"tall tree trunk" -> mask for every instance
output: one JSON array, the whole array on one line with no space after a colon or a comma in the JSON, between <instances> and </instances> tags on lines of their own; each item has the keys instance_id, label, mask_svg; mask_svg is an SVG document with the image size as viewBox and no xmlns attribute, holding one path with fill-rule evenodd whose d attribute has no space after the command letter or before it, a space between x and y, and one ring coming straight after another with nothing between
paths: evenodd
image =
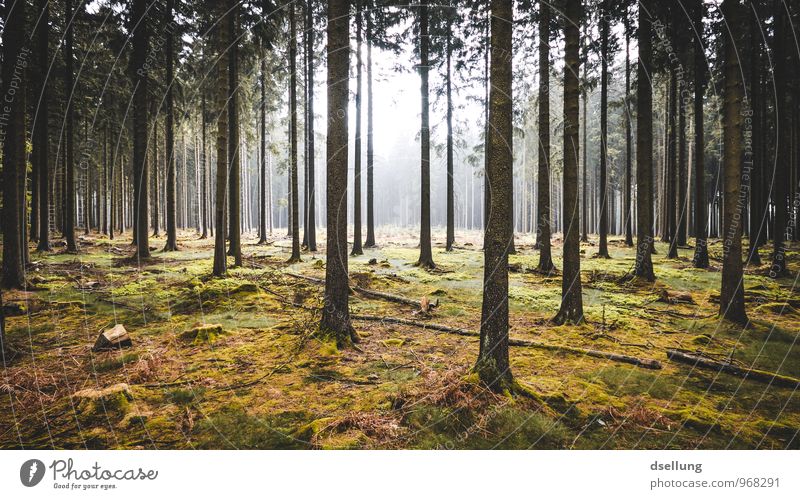
<instances>
[{"instance_id":1,"label":"tall tree trunk","mask_svg":"<svg viewBox=\"0 0 800 499\"><path fill-rule=\"evenodd\" d=\"M166 108L165 125L166 197L166 226L167 240L164 248L165 252L178 250L177 241L177 209L176 194L177 182L175 148L174 125L175 114L173 89L175 81L174 70L174 37L173 30L168 30L165 46L166 56L166 86L165 104ZM168 0L166 9L167 23L173 22L174 0Z\"/></svg>"},{"instance_id":2,"label":"tall tree trunk","mask_svg":"<svg viewBox=\"0 0 800 499\"><path fill-rule=\"evenodd\" d=\"M583 128L582 141L583 156L582 159L582 173L581 177L582 189L582 198L580 202L580 224L582 231L580 238L580 242L588 242L588 227L590 223L588 215L588 200L587 181L588 177L587 172L587 126L588 122L587 118L588 102L587 92L585 88L581 91L582 97ZM586 65L585 64L583 78L584 82L587 81Z\"/></svg>"},{"instance_id":3,"label":"tall tree trunk","mask_svg":"<svg viewBox=\"0 0 800 499\"><path fill-rule=\"evenodd\" d=\"M48 89L47 85L49 62L49 0L38 0L39 14L36 30L37 48L39 71L38 102L37 106L33 148L38 162L38 200L39 204L38 213L39 218L38 227L39 228L37 251L51 251L50 234L50 179L49 156L49 122Z\"/></svg>"},{"instance_id":4,"label":"tall tree trunk","mask_svg":"<svg viewBox=\"0 0 800 499\"><path fill-rule=\"evenodd\" d=\"M786 241L788 210L788 186L790 155L790 111L787 87L787 60L788 44L786 40L787 32L790 28L785 5L782 1L775 1L774 54L775 113L776 141L775 147L776 151L774 181L774 249L772 257L772 265L769 273L772 278L782 277L787 274L786 257L787 246Z\"/></svg>"},{"instance_id":5,"label":"tall tree trunk","mask_svg":"<svg viewBox=\"0 0 800 499\"><path fill-rule=\"evenodd\" d=\"M134 215L134 223L136 227L136 255L139 259L150 258L148 224L148 170L147 145L149 97L148 92L148 75L145 67L149 44L149 22L146 16L147 0L133 0L133 17L134 21L133 38L133 65L134 69L133 84L133 130L134 202L135 206Z\"/></svg>"},{"instance_id":6,"label":"tall tree trunk","mask_svg":"<svg viewBox=\"0 0 800 499\"><path fill-rule=\"evenodd\" d=\"M314 46L315 42L313 16L314 0L307 0L306 24L308 61L307 90L308 99L307 118L308 142L308 168L307 175L308 195L307 193L308 203L306 219L308 236L307 246L309 251L317 252L316 229L316 203L315 150L314 103L315 57Z\"/></svg>"},{"instance_id":7,"label":"tall tree trunk","mask_svg":"<svg viewBox=\"0 0 800 499\"><path fill-rule=\"evenodd\" d=\"M632 215L633 216L631 191L632 185L632 131L631 127L632 113L630 102L630 23L628 14L626 11L625 22L625 35L626 39L625 54L625 95L624 99L625 113L624 119L625 123L625 137L626 143L625 166L625 182L624 205L625 211L624 215L625 237L625 242L626 246L633 247Z\"/></svg>"},{"instance_id":8,"label":"tall tree trunk","mask_svg":"<svg viewBox=\"0 0 800 499\"><path fill-rule=\"evenodd\" d=\"M422 104L420 137L421 147L421 202L420 213L421 217L420 226L420 255L416 265L429 269L436 268L432 256L430 214L430 140L429 117L429 85L428 81L429 65L428 0L420 0L419 11L420 35L419 39L420 47L420 58L421 100Z\"/></svg>"},{"instance_id":9,"label":"tall tree trunk","mask_svg":"<svg viewBox=\"0 0 800 499\"><path fill-rule=\"evenodd\" d=\"M565 10L566 18L575 21L566 23L565 28L564 108L563 180L563 212L565 227L563 251L562 301L559 311L553 320L557 324L578 324L584 321L582 302L582 292L580 276L580 219L578 189L578 168L580 148L578 132L580 127L579 114L579 101L580 93L578 77L580 69L579 44L579 27L583 17L581 0L567 0Z\"/></svg>"},{"instance_id":10,"label":"tall tree trunk","mask_svg":"<svg viewBox=\"0 0 800 499\"><path fill-rule=\"evenodd\" d=\"M704 124L703 101L705 90L705 57L702 40L695 36L694 41L694 114L694 152L693 156L695 169L694 176L695 200L695 232L696 242L692 265L696 268L707 268L709 264L707 241L708 228L707 219L707 200L705 190L706 176L705 172L704 141ZM695 0L692 12L694 26L698 33L703 33L703 0Z\"/></svg>"},{"instance_id":11,"label":"tall tree trunk","mask_svg":"<svg viewBox=\"0 0 800 499\"><path fill-rule=\"evenodd\" d=\"M453 121L452 80L452 27L448 22L446 40L446 95L447 103L446 120L447 124L446 153L446 171L447 175L446 184L446 251L452 251L454 240L455 221L454 204L454 177Z\"/></svg>"},{"instance_id":12,"label":"tall tree trunk","mask_svg":"<svg viewBox=\"0 0 800 499\"><path fill-rule=\"evenodd\" d=\"M347 208L343 200L347 199L348 142L349 67L350 63L349 46L349 2L345 0L328 0L327 49L327 152L327 218L326 273L323 308L321 322L321 330L335 339L338 345L344 346L358 339L351 324L348 305L349 285L348 281Z\"/></svg>"},{"instance_id":13,"label":"tall tree trunk","mask_svg":"<svg viewBox=\"0 0 800 499\"><path fill-rule=\"evenodd\" d=\"M207 127L206 102L206 96L205 89L202 89L201 108L201 145L202 151L201 155L202 189L201 197L202 207L202 230L201 239L208 239L209 217L209 166L206 143Z\"/></svg>"},{"instance_id":14,"label":"tall tree trunk","mask_svg":"<svg viewBox=\"0 0 800 499\"><path fill-rule=\"evenodd\" d=\"M299 262L300 258L299 212L298 179L297 128L297 99L296 95L297 83L296 67L297 43L295 4L290 4L289 9L290 30L289 51L289 61L290 81L289 85L290 117L290 178L291 202L290 206L291 216L292 251L289 261L290 263Z\"/></svg>"},{"instance_id":15,"label":"tall tree trunk","mask_svg":"<svg viewBox=\"0 0 800 499\"><path fill-rule=\"evenodd\" d=\"M752 169L750 190L749 231L749 247L747 263L758 266L762 263L758 249L765 231L765 211L762 204L761 184L763 180L764 164L760 155L762 140L760 122L761 97L760 93L761 77L761 27L759 23L758 2L750 1L752 13L749 13L750 59L750 76L749 87L750 105L752 112Z\"/></svg>"},{"instance_id":16,"label":"tall tree trunk","mask_svg":"<svg viewBox=\"0 0 800 499\"><path fill-rule=\"evenodd\" d=\"M678 164L676 160L677 138L677 131L678 127L677 120L678 97L677 88L677 76L674 70L670 70L668 125L669 129L667 153L667 164L665 181L667 185L667 231L669 244L668 257L672 259L678 258L677 245L677 225L676 215L679 208L676 195L678 182L677 173Z\"/></svg>"},{"instance_id":17,"label":"tall tree trunk","mask_svg":"<svg viewBox=\"0 0 800 499\"><path fill-rule=\"evenodd\" d=\"M26 34L25 19L25 2L6 2L4 15L2 76L3 104L8 113L7 122L0 122L0 129L5 135L3 142L3 185L2 222L3 234L2 287L21 289L25 287L24 269L24 252L23 245L28 245L21 227L26 221L22 216L21 207L25 201L24 194L19 188L21 179L25 174L26 169L25 104L26 65L29 56L23 49Z\"/></svg>"},{"instance_id":18,"label":"tall tree trunk","mask_svg":"<svg viewBox=\"0 0 800 499\"><path fill-rule=\"evenodd\" d=\"M551 253L551 212L549 163L550 159L550 65L549 61L550 45L550 30L551 14L549 4L542 2L540 6L539 31L539 74L538 99L538 180L537 215L537 240L540 253L538 271L549 273L555 270Z\"/></svg>"},{"instance_id":19,"label":"tall tree trunk","mask_svg":"<svg viewBox=\"0 0 800 499\"><path fill-rule=\"evenodd\" d=\"M740 33L744 31L743 20L739 0L723 0L722 11L726 26L723 30L723 38L725 69L723 112L724 210L723 254L722 281L720 299L720 316L739 324L747 324L747 317L745 311L742 252L742 240L743 222L740 217L742 208L740 198L742 190L742 103L744 85L737 50L741 43Z\"/></svg>"},{"instance_id":20,"label":"tall tree trunk","mask_svg":"<svg viewBox=\"0 0 800 499\"><path fill-rule=\"evenodd\" d=\"M603 0L601 5L600 24L601 66L600 141L599 213L599 238L598 257L609 258L608 247L608 218L607 171L608 149L608 121L607 117L608 99L608 64L609 50L608 46L609 28L609 0Z\"/></svg>"},{"instance_id":21,"label":"tall tree trunk","mask_svg":"<svg viewBox=\"0 0 800 499\"><path fill-rule=\"evenodd\" d=\"M159 165L158 144L159 142L157 121L154 117L153 124L153 133L152 158L153 156L152 169L152 186L153 190L152 203L152 214L153 236L157 238L160 234L160 224L159 201L160 197L159 190Z\"/></svg>"},{"instance_id":22,"label":"tall tree trunk","mask_svg":"<svg viewBox=\"0 0 800 499\"><path fill-rule=\"evenodd\" d=\"M510 368L508 346L509 315L508 296L508 253L513 237L512 217L513 207L511 192L513 188L512 65L512 30L513 16L511 0L491 0L491 74L489 139L491 143L487 177L492 195L488 222L484 236L484 276L479 355L474 369L483 383L496 392L501 392L515 388Z\"/></svg>"},{"instance_id":23,"label":"tall tree trunk","mask_svg":"<svg viewBox=\"0 0 800 499\"><path fill-rule=\"evenodd\" d=\"M267 177L266 166L266 66L264 48L260 47L259 53L260 59L259 90L260 88L259 115L259 152L260 167L259 190L259 239L258 244L264 244L267 242L266 201Z\"/></svg>"},{"instance_id":24,"label":"tall tree trunk","mask_svg":"<svg viewBox=\"0 0 800 499\"><path fill-rule=\"evenodd\" d=\"M652 86L643 83L648 81L652 73L652 35L650 14L653 8L653 0L641 0L639 7L639 22L637 35L639 48L639 61L637 67L637 101L637 139L636 162L637 192L637 250L634 274L649 281L655 281L651 256L654 248L653 231L652 184L653 167Z\"/></svg>"},{"instance_id":25,"label":"tall tree trunk","mask_svg":"<svg viewBox=\"0 0 800 499\"><path fill-rule=\"evenodd\" d=\"M376 246L375 238L374 203L374 139L373 133L374 129L373 113L374 113L373 98L372 53L373 29L372 13L371 9L367 15L367 31L366 35L367 51L367 231L365 247L371 248Z\"/></svg>"},{"instance_id":26,"label":"tall tree trunk","mask_svg":"<svg viewBox=\"0 0 800 499\"><path fill-rule=\"evenodd\" d=\"M362 98L362 59L361 55L362 41L362 29L361 0L356 0L356 14L355 18L356 30L356 60L355 123L354 153L354 235L351 256L362 255L362 216L361 170L362 150L362 110L361 106Z\"/></svg>"},{"instance_id":27,"label":"tall tree trunk","mask_svg":"<svg viewBox=\"0 0 800 499\"><path fill-rule=\"evenodd\" d=\"M64 89L67 100L65 114L65 153L66 169L64 179L64 233L67 245L67 252L74 253L78 250L75 234L76 204L76 193L74 177L75 172L74 159L74 94L75 90L74 79L74 58L73 54L74 40L74 27L73 0L65 0L65 47L64 51L65 67Z\"/></svg>"},{"instance_id":28,"label":"tall tree trunk","mask_svg":"<svg viewBox=\"0 0 800 499\"><path fill-rule=\"evenodd\" d=\"M217 117L216 152L215 221L215 237L213 271L213 275L218 277L226 275L227 271L226 245L226 199L228 192L228 137L229 129L228 125L229 71L229 57L230 53L228 49L231 37L231 26L225 16L233 16L228 10L228 2L220 2L218 6L216 31L217 65L216 96L215 94Z\"/></svg>"},{"instance_id":29,"label":"tall tree trunk","mask_svg":"<svg viewBox=\"0 0 800 499\"><path fill-rule=\"evenodd\" d=\"M238 267L242 266L241 233L241 181L239 111L239 31L239 0L228 0L230 13L227 19L230 34L228 68L229 73L228 124L229 129L228 146L229 170L229 193L228 197L229 219L229 248L228 255L234 257L234 265ZM296 157L296 130L295 132L294 152ZM296 175L296 160L293 168ZM299 255L299 241L296 248ZM296 111L292 116L296 121ZM291 73L294 79L294 67ZM297 192L296 187L293 192Z\"/></svg>"}]
</instances>

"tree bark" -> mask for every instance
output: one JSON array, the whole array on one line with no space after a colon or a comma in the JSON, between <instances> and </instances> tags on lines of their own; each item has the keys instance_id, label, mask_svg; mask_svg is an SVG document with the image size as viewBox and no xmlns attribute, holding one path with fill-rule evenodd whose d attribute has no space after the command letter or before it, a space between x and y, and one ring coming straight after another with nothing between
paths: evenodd
<instances>
[{"instance_id":1,"label":"tree bark","mask_svg":"<svg viewBox=\"0 0 800 499\"><path fill-rule=\"evenodd\" d=\"M539 69L538 106L538 169L537 226L537 239L540 256L538 266L539 271L549 273L556 270L552 260L551 245L550 174L549 170L550 162L550 63L549 59L550 49L550 30L551 14L549 4L543 1L540 5L539 32Z\"/></svg>"},{"instance_id":2,"label":"tree bark","mask_svg":"<svg viewBox=\"0 0 800 499\"><path fill-rule=\"evenodd\" d=\"M367 49L367 231L365 247L372 248L376 246L375 238L374 205L374 138L373 133L374 129L373 112L374 114L373 97L372 56L373 29L372 10L367 15L367 31L366 35Z\"/></svg>"},{"instance_id":3,"label":"tree bark","mask_svg":"<svg viewBox=\"0 0 800 499\"><path fill-rule=\"evenodd\" d=\"M720 316L739 324L747 324L747 317L745 311L742 254L742 237L743 223L741 219L742 203L742 114L743 82L737 49L741 42L740 34L744 29L739 0L723 0L722 11L726 27L723 31L725 62L725 73L723 111L724 211L722 284L720 298Z\"/></svg>"},{"instance_id":4,"label":"tree bark","mask_svg":"<svg viewBox=\"0 0 800 499\"><path fill-rule=\"evenodd\" d=\"M637 36L639 47L639 62L637 68L637 81L641 83L637 87L637 149L636 153L637 201L637 250L634 274L649 281L655 281L651 254L653 250L652 205L652 166L653 158L652 143L653 139L652 126L652 86L644 83L648 81L652 73L652 37L650 13L653 8L653 0L641 0L639 7L639 23Z\"/></svg>"},{"instance_id":5,"label":"tree bark","mask_svg":"<svg viewBox=\"0 0 800 499\"><path fill-rule=\"evenodd\" d=\"M227 271L226 242L226 199L228 191L228 129L228 108L227 104L229 89L228 67L230 31L230 24L225 17L229 15L227 2L219 2L218 7L218 22L216 27L217 65L216 96L217 123L216 152L215 221L215 237L213 271L213 275L220 277L226 275Z\"/></svg>"},{"instance_id":6,"label":"tree bark","mask_svg":"<svg viewBox=\"0 0 800 499\"><path fill-rule=\"evenodd\" d=\"M584 321L582 302L582 292L580 276L580 218L578 190L578 168L580 148L578 132L580 127L579 112L579 101L580 93L578 77L580 69L579 44L579 27L583 14L580 0L566 0L566 18L572 20L565 25L564 109L563 180L563 211L565 230L563 249L562 299L560 310L553 320L557 324L578 324Z\"/></svg>"},{"instance_id":7,"label":"tree bark","mask_svg":"<svg viewBox=\"0 0 800 499\"><path fill-rule=\"evenodd\" d=\"M228 101L228 138L229 182L228 187L229 231L228 235L229 243L228 255L234 257L234 265L238 267L242 266L241 233L241 182L239 112L239 74L239 14L240 4L238 0L228 0L228 7L230 14L226 19L229 25L228 32L230 37L228 47L229 54L228 61L229 94ZM296 130L295 129L294 156L296 158ZM296 126L296 102L293 117ZM299 256L299 240L296 250ZM294 68L292 67L292 78L294 78ZM291 88L294 93L294 81ZM296 176L296 159L294 168ZM296 213L296 199L294 205Z\"/></svg>"},{"instance_id":8,"label":"tree bark","mask_svg":"<svg viewBox=\"0 0 800 499\"><path fill-rule=\"evenodd\" d=\"M758 266L762 263L759 249L765 230L765 211L762 202L762 186L764 167L760 153L762 141L760 121L761 97L761 34L758 11L758 2L751 2L752 14L749 14L750 58L749 98L752 112L752 138L753 160L750 190L749 225L749 247L747 263Z\"/></svg>"},{"instance_id":9,"label":"tree bark","mask_svg":"<svg viewBox=\"0 0 800 499\"><path fill-rule=\"evenodd\" d=\"M608 100L608 60L609 54L608 41L609 33L608 18L609 0L603 0L601 5L600 22L601 68L600 139L599 215L599 244L597 257L610 258L608 251L608 221L607 170L608 148L608 120L607 116Z\"/></svg>"},{"instance_id":10,"label":"tree bark","mask_svg":"<svg viewBox=\"0 0 800 499\"><path fill-rule=\"evenodd\" d=\"M513 13L511 0L491 0L491 55L489 113L489 125L490 154L487 175L490 191L492 192L488 223L484 235L484 276L479 355L474 369L483 383L496 392L513 389L513 377L510 369L508 349L508 254L513 236L512 217L513 207L511 193L513 189L512 64L512 33Z\"/></svg>"},{"instance_id":11,"label":"tree bark","mask_svg":"<svg viewBox=\"0 0 800 499\"><path fill-rule=\"evenodd\" d=\"M149 98L148 91L148 77L145 65L149 44L149 22L146 16L147 4L146 0L133 0L133 17L134 21L133 38L133 65L134 69L133 84L133 163L134 177L133 181L134 193L134 222L136 229L136 256L140 259L150 258L148 223L148 190L149 186L148 175L147 143Z\"/></svg>"},{"instance_id":12,"label":"tree bark","mask_svg":"<svg viewBox=\"0 0 800 499\"><path fill-rule=\"evenodd\" d=\"M787 274L786 257L787 244L786 237L788 212L788 195L790 152L790 111L787 87L787 60L788 44L785 39L790 28L783 2L776 1L774 17L774 73L775 95L775 126L777 130L775 137L775 146L776 156L775 160L774 187L774 248L769 275L774 278L782 277Z\"/></svg>"},{"instance_id":13,"label":"tree bark","mask_svg":"<svg viewBox=\"0 0 800 499\"><path fill-rule=\"evenodd\" d=\"M355 123L354 153L354 235L351 256L363 255L361 228L362 230L361 176L362 136L362 112L361 108L362 96L362 59L361 55L362 43L362 28L361 1L357 0L355 21L356 27L356 60Z\"/></svg>"},{"instance_id":14,"label":"tree bark","mask_svg":"<svg viewBox=\"0 0 800 499\"><path fill-rule=\"evenodd\" d=\"M259 158L260 164L259 193L259 239L258 244L264 244L267 242L266 201L267 177L266 164L266 66L264 48L260 47L259 53L260 59L259 90L260 90L259 113L259 126L260 130L259 137Z\"/></svg>"},{"instance_id":15,"label":"tree bark","mask_svg":"<svg viewBox=\"0 0 800 499\"><path fill-rule=\"evenodd\" d=\"M64 91L67 98L65 114L65 153L66 169L64 177L64 219L63 226L67 247L67 252L74 253L78 251L75 233L75 224L76 194L74 176L75 169L74 164L74 94L75 90L74 77L74 58L73 54L74 40L74 27L73 0L65 0L65 47L64 51L65 63Z\"/></svg>"},{"instance_id":16,"label":"tree bark","mask_svg":"<svg viewBox=\"0 0 800 499\"><path fill-rule=\"evenodd\" d=\"M301 261L300 250L299 217L298 180L297 129L297 99L296 95L297 83L296 67L297 49L296 16L294 3L289 5L289 13L290 30L289 51L289 68L290 76L289 89L290 121L290 183L291 197L290 201L291 219L292 251L289 262L293 263Z\"/></svg>"},{"instance_id":17,"label":"tree bark","mask_svg":"<svg viewBox=\"0 0 800 499\"><path fill-rule=\"evenodd\" d=\"M421 127L420 131L421 153L421 202L420 213L421 217L420 226L420 255L416 265L430 270L436 267L432 256L430 214L430 139L429 116L429 84L428 80L429 68L429 59L428 8L428 0L420 0L419 9L420 41L420 64L419 68L421 83Z\"/></svg>"},{"instance_id":18,"label":"tree bark","mask_svg":"<svg viewBox=\"0 0 800 499\"><path fill-rule=\"evenodd\" d=\"M349 50L349 2L345 0L328 0L327 93L327 213L326 277L321 326L321 330L335 339L338 345L345 346L358 339L351 323L348 305L349 297L347 243L347 207L348 129L349 72L350 57Z\"/></svg>"},{"instance_id":19,"label":"tree bark","mask_svg":"<svg viewBox=\"0 0 800 499\"><path fill-rule=\"evenodd\" d=\"M633 216L631 187L632 189L632 131L631 127L632 113L630 102L630 26L628 12L626 12L625 21L625 35L626 39L625 54L625 95L624 99L625 113L625 139L626 143L625 166L625 184L624 203L625 211L624 215L625 235L625 244L629 247L633 246L632 218Z\"/></svg>"},{"instance_id":20,"label":"tree bark","mask_svg":"<svg viewBox=\"0 0 800 499\"><path fill-rule=\"evenodd\" d=\"M696 239L693 266L697 268L708 268L709 264L707 241L708 228L707 217L707 202L705 188L704 123L703 100L705 89L705 57L702 40L695 36L694 43L694 73L695 77L694 86L694 152L693 156L695 169L694 176L695 200L695 235ZM696 0L693 5L693 24L699 33L703 33L703 0Z\"/></svg>"},{"instance_id":21,"label":"tree bark","mask_svg":"<svg viewBox=\"0 0 800 499\"><path fill-rule=\"evenodd\" d=\"M38 104L37 108L33 147L38 163L38 217L38 251L52 251L50 240L50 180L49 157L49 100L47 82L48 78L47 74L49 62L49 0L38 0L39 10L39 16L36 28L37 50L39 70Z\"/></svg>"},{"instance_id":22,"label":"tree bark","mask_svg":"<svg viewBox=\"0 0 800 499\"><path fill-rule=\"evenodd\" d=\"M446 184L446 251L452 251L454 240L455 221L454 204L454 161L453 138L453 112L452 89L452 28L449 22L447 26L446 45L446 105L447 109L446 114L447 138L446 139L446 171L447 175Z\"/></svg>"},{"instance_id":23,"label":"tree bark","mask_svg":"<svg viewBox=\"0 0 800 499\"><path fill-rule=\"evenodd\" d=\"M308 159L307 182L308 189L307 198L308 202L306 218L308 236L307 247L310 252L317 252L316 231L316 198L315 157L314 96L315 58L314 46L315 42L313 16L314 0L307 0L306 24L308 61L307 70L307 93L308 97L307 114L308 145L307 147Z\"/></svg>"}]
</instances>

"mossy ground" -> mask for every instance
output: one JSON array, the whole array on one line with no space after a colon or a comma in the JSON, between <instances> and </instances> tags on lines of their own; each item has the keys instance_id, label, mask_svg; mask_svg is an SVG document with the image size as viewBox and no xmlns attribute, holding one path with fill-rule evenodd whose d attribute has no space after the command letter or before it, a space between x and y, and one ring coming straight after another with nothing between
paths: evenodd
<instances>
[{"instance_id":1,"label":"mossy ground","mask_svg":"<svg viewBox=\"0 0 800 499\"><path fill-rule=\"evenodd\" d=\"M244 239L245 264L222 279L211 279L212 240L200 241L188 231L179 237L180 253L155 252L153 259L140 266L129 263L130 239L83 238L80 254L33 254L28 276L32 291L4 293L4 299L23 306L28 315L7 318L9 343L18 354L0 378L0 448L800 448L800 405L795 391L668 361L666 348L681 348L800 378L800 301L790 279L776 281L766 277L766 267L746 269L746 297L751 326L745 329L717 320L720 243L711 242L712 269L698 270L691 267L691 250L681 250L680 260L665 260L666 245L657 243L656 284L618 281L633 265L634 252L612 237L609 260L592 258L597 246L583 244L582 277L586 325L554 327L549 323L560 303L561 277L533 273L538 261L531 237L517 237L518 254L511 257L511 336L658 359L664 368L654 371L602 359L533 348L511 347L511 364L516 379L537 393L540 400L491 394L468 375L477 355L477 339L395 324L355 322L361 341L356 348L341 349L316 337L322 286L287 275L287 271L324 277L324 251L303 255L303 262L287 266L290 246L286 239L259 246L251 236ZM352 294L352 312L403 317L478 330L483 272L479 233L458 233L455 251L446 254L441 240L434 241L437 269L430 272L414 267L418 254L413 230L379 230L378 241L392 241L349 260L351 276L359 285L416 299L427 296L441 301L429 319L414 316L412 308ZM113 407L82 410L76 392L127 383L131 400ZM122 322L133 338L133 347L120 352L92 353L91 348L100 330ZM663 291L690 294L694 304L656 302ZM186 331L204 331L204 325L214 325L213 334L187 341ZM559 242L554 247L555 265L561 269ZM793 246L789 259L796 274L797 251ZM162 248L163 238L151 243Z\"/></svg>"}]
</instances>

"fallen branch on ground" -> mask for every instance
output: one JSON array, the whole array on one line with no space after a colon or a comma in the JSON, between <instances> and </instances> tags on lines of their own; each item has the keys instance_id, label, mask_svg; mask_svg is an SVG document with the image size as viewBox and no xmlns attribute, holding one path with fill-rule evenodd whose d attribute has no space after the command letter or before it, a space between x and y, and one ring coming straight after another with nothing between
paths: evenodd
<instances>
[{"instance_id":1,"label":"fallen branch on ground","mask_svg":"<svg viewBox=\"0 0 800 499\"><path fill-rule=\"evenodd\" d=\"M653 359L643 359L627 355L563 345L546 344L541 342L514 338L509 338L509 345L560 351L594 357L607 359L630 364L649 369L661 369L661 363ZM393 317L384 317L365 315L351 315L351 319L356 320L390 323L410 326L464 336L479 337L479 332L437 324L428 323Z\"/></svg>"},{"instance_id":2,"label":"fallen branch on ground","mask_svg":"<svg viewBox=\"0 0 800 499\"><path fill-rule=\"evenodd\" d=\"M706 357L686 353L672 349L667 349L667 357L671 360L691 365L691 366L704 368L739 376L743 378L764 382L774 385L790 388L795 388L800 387L800 379L790 377L770 372L740 367L727 362L723 362L715 361Z\"/></svg>"}]
</instances>

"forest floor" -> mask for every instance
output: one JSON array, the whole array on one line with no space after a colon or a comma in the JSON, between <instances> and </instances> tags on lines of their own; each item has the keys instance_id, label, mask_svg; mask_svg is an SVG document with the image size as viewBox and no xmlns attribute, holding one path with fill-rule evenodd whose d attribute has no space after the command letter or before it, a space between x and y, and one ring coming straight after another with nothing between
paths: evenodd
<instances>
[{"instance_id":1,"label":"forest floor","mask_svg":"<svg viewBox=\"0 0 800 499\"><path fill-rule=\"evenodd\" d=\"M341 349L315 337L323 288L319 283L293 275L324 278L324 251L303 255L303 263L286 265L291 241L282 237L267 245L256 245L253 237L244 240L245 264L222 279L210 279L214 239L201 240L188 231L179 235L180 252L162 253L164 238L152 238L153 258L146 262L131 262L130 238L81 237L81 253L32 253L28 276L32 291L3 293L7 313L7 339L16 354L0 377L0 448L795 448L800 448L800 402L795 387L786 387L670 361L666 349L680 349L745 367L800 378L800 298L791 279L769 279L766 266L746 269L746 301L751 324L746 329L718 320L721 244L711 241L711 270L692 269L692 249L681 249L679 260L666 260L666 244L657 243L656 284L618 280L633 266L634 251L616 237L610 240L611 260L592 258L597 246L583 243L582 276L586 325L557 327L549 323L560 304L561 277L534 273L538 258L531 236L519 237L510 264L511 337L553 345L592 349L659 361L661 369L651 369L563 349L511 346L512 374L537 396L527 399L491 394L469 375L478 351L478 338L404 324L354 320L361 341L356 348ZM441 240L434 241L435 272L413 267L418 255L414 230L379 230L378 241L393 241L349 260L352 285L440 304L426 314L416 307L352 293L351 313L400 319L479 330L483 268L479 232L458 232L456 250L446 254ZM132 347L112 352L91 351L100 331L123 323L132 338ZM792 246L788 259L796 276L799 246ZM555 241L554 259L560 269L561 241Z\"/></svg>"}]
</instances>

